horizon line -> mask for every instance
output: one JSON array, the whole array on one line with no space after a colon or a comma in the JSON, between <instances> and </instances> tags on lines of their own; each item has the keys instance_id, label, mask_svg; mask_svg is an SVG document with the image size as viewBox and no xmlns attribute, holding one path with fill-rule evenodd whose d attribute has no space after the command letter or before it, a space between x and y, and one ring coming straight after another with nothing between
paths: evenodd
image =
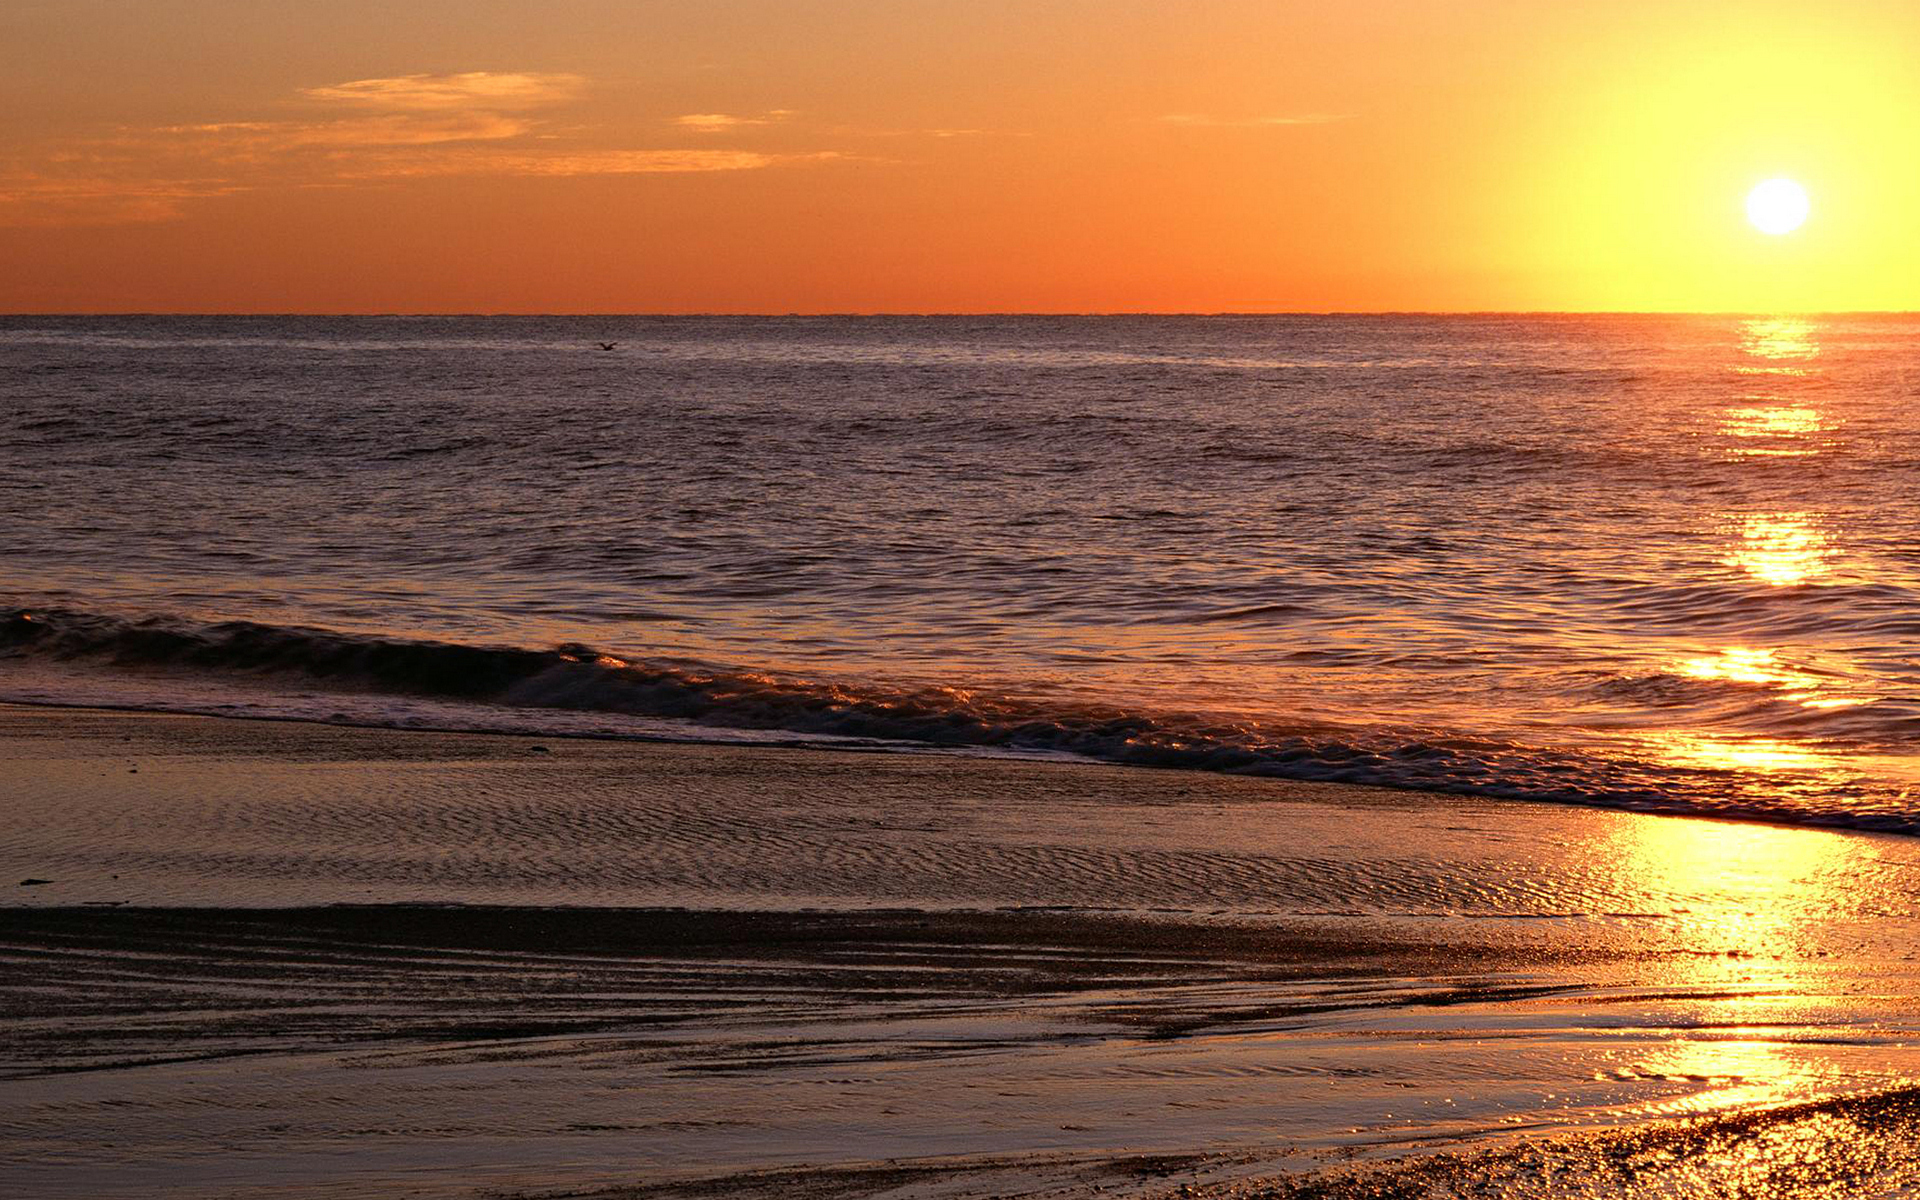
<instances>
[{"instance_id":1,"label":"horizon line","mask_svg":"<svg viewBox=\"0 0 1920 1200\"><path fill-rule=\"evenodd\" d=\"M437 318L488 319L519 318L706 319L1060 318L1444 317L1908 317L1920 315L1920 309L1435 309L1081 310L790 310L786 311L666 310L607 311L567 310L207 310L105 309L97 310L25 310L0 312L0 320L27 318L177 317L188 318Z\"/></svg>"}]
</instances>

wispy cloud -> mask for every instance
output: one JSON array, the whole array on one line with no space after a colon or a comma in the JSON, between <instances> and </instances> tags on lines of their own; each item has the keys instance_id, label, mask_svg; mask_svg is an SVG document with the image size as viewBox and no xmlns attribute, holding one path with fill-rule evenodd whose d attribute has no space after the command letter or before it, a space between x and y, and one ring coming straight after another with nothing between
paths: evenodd
<instances>
[{"instance_id":1,"label":"wispy cloud","mask_svg":"<svg viewBox=\"0 0 1920 1200\"><path fill-rule=\"evenodd\" d=\"M830 126L827 131L837 136L859 138L886 139L934 138L943 140L977 138L1029 138L1035 136L1033 132L1024 130L979 128L975 127L890 128L852 125Z\"/></svg>"},{"instance_id":2,"label":"wispy cloud","mask_svg":"<svg viewBox=\"0 0 1920 1200\"><path fill-rule=\"evenodd\" d=\"M384 109L428 111L478 108L513 111L552 105L576 99L584 89L587 81L580 75L482 71L443 75L421 74L356 80L325 86L300 89L300 94L313 100Z\"/></svg>"},{"instance_id":3,"label":"wispy cloud","mask_svg":"<svg viewBox=\"0 0 1920 1200\"><path fill-rule=\"evenodd\" d=\"M320 122L235 122L166 127L153 131L253 150L291 150L307 147L332 147L428 145L452 142L505 140L523 136L534 130L532 122L504 114L481 112L443 116L379 115Z\"/></svg>"},{"instance_id":4,"label":"wispy cloud","mask_svg":"<svg viewBox=\"0 0 1920 1200\"><path fill-rule=\"evenodd\" d=\"M1318 113L1282 114L1235 118L1220 117L1205 114L1181 113L1162 116L1159 121L1166 124L1193 127L1234 128L1250 128L1324 125L1352 119L1352 114L1332 114Z\"/></svg>"},{"instance_id":5,"label":"wispy cloud","mask_svg":"<svg viewBox=\"0 0 1920 1200\"><path fill-rule=\"evenodd\" d=\"M780 154L740 150L616 150L532 158L500 164L513 174L554 176L716 172L753 170L781 165L832 161L846 156L832 151Z\"/></svg>"},{"instance_id":6,"label":"wispy cloud","mask_svg":"<svg viewBox=\"0 0 1920 1200\"><path fill-rule=\"evenodd\" d=\"M750 149L611 147L585 127L561 125L541 110L581 97L588 83L579 75L470 72L450 75L408 75L297 89L295 102L307 112L281 119L248 119L111 131L0 163L0 225L38 225L146 222L180 217L193 202L242 192L295 188L370 186L381 182L445 176L571 177L751 171L848 157L835 151L777 153ZM795 115L788 109L756 115L690 114L673 122L703 133L774 124Z\"/></svg>"},{"instance_id":7,"label":"wispy cloud","mask_svg":"<svg viewBox=\"0 0 1920 1200\"><path fill-rule=\"evenodd\" d=\"M0 226L27 227L84 224L136 224L177 219L186 203L246 190L230 180L181 178L128 178L105 174L48 175L29 171L0 173Z\"/></svg>"},{"instance_id":8,"label":"wispy cloud","mask_svg":"<svg viewBox=\"0 0 1920 1200\"><path fill-rule=\"evenodd\" d=\"M844 157L834 152L779 154L742 150L668 149L583 151L571 153L531 154L501 151L422 157L371 165L364 178L396 178L482 174L555 177L603 175L675 174L757 170L783 164L825 161Z\"/></svg>"},{"instance_id":9,"label":"wispy cloud","mask_svg":"<svg viewBox=\"0 0 1920 1200\"><path fill-rule=\"evenodd\" d=\"M368 111L307 119L253 120L169 126L147 132L196 140L203 152L270 153L315 148L349 149L359 147L426 146L448 143L509 140L533 134L540 124L527 110L571 100L583 89L586 80L577 75L471 72L451 75L418 75L351 81L335 85L299 89L297 94L318 104L321 112L337 112L343 108Z\"/></svg>"},{"instance_id":10,"label":"wispy cloud","mask_svg":"<svg viewBox=\"0 0 1920 1200\"><path fill-rule=\"evenodd\" d=\"M720 133L744 127L766 126L787 120L794 115L793 110L776 109L759 116L746 116L722 113L697 113L681 115L672 119L673 124L682 128L704 133Z\"/></svg>"}]
</instances>

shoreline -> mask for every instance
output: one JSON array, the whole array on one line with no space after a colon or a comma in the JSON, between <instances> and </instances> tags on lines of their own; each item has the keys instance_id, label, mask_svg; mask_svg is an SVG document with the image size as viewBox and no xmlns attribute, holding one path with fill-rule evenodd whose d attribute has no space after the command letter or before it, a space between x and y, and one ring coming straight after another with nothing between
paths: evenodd
<instances>
[{"instance_id":1,"label":"shoreline","mask_svg":"<svg viewBox=\"0 0 1920 1200\"><path fill-rule=\"evenodd\" d=\"M15 1135L0 1178L39 1196L378 1194L796 1195L1209 1194L1238 1197L1420 1195L1449 1181L1506 1179L1552 1196L1552 1163L1656 1173L1673 1145L1729 1184L1754 1138L1831 1138L1835 1123L1855 1129L1834 1169L1893 1171L1885 1149L1912 1132L1920 1008L1920 846L1912 838L1080 763L809 749L539 739L0 705L0 740L17 793L0 846L2 885L0 951L12 964L0 1118Z\"/></svg>"},{"instance_id":2,"label":"shoreline","mask_svg":"<svg viewBox=\"0 0 1920 1200\"><path fill-rule=\"evenodd\" d=\"M0 713L16 709L104 713L264 724L308 725L409 736L428 735L740 750L776 750L854 754L936 756L969 761L1047 764L1061 767L1136 770L1247 779L1279 787L1320 786L1502 803L1581 808L1694 820L1920 839L1920 828L1906 818L1859 815L1836 817L1813 812L1778 812L1768 808L1736 805L1716 809L1663 801L1553 796L1514 789L1440 789L1409 781L1293 777L1260 769L1210 768L1185 762L1133 761L1105 758L1065 749L1015 749L983 744L923 742L912 739L767 728L691 725L700 736L642 728L616 729L583 724L575 729L551 722L598 714L534 707L547 722L522 728L462 723L457 717L429 716L417 723L404 724L378 717L258 710L220 711L230 705L209 703L206 707L163 707L137 702L100 699L58 699L16 694L0 698Z\"/></svg>"},{"instance_id":3,"label":"shoreline","mask_svg":"<svg viewBox=\"0 0 1920 1200\"><path fill-rule=\"evenodd\" d=\"M1052 1198L1089 1195L1179 1198L1183 1200L1409 1200L1492 1194L1566 1200L1655 1194L1686 1197L1834 1195L1905 1195L1920 1175L1909 1159L1909 1146L1920 1133L1920 1089L1908 1087L1732 1116L1690 1118L1552 1139L1521 1138L1488 1147L1438 1145L1409 1155L1347 1165L1254 1155L1155 1155L1088 1160L1042 1158L961 1161L892 1161L813 1171L772 1171L565 1193L566 1200L687 1200L718 1195L757 1198L863 1195L984 1197L1003 1193ZM507 1200L561 1200L561 1193L527 1191Z\"/></svg>"},{"instance_id":4,"label":"shoreline","mask_svg":"<svg viewBox=\"0 0 1920 1200\"><path fill-rule=\"evenodd\" d=\"M1920 779L1901 747L1897 707L1839 694L1798 701L1783 681L1815 675L1752 676L1739 647L1701 648L1700 657L1621 664L1610 683L1583 675L1566 698L1584 716L1563 725L1492 701L1462 710L1446 702L1424 715L1396 698L1421 687L1387 671L1326 718L1314 696L1265 697L1247 711L1223 699L1198 709L1160 687L1067 689L936 679L861 670L814 676L771 667L698 665L736 660L709 647L662 645L629 662L566 639L597 634L624 645L622 630L521 628L497 641L464 641L431 624L414 635L237 619L222 621L65 608L57 605L0 613L0 635L14 663L5 700L367 727L726 744L761 744L1052 757L1244 775L1920 836L1906 796ZM1585 712L1593 688L1628 706L1617 713Z\"/></svg>"}]
</instances>

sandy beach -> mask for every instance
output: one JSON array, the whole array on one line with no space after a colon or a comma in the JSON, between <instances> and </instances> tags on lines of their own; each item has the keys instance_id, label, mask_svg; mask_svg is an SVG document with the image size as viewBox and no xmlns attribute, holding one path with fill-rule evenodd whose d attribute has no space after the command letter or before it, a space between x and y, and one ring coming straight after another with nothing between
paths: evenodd
<instances>
[{"instance_id":1,"label":"sandy beach","mask_svg":"<svg viewBox=\"0 0 1920 1200\"><path fill-rule=\"evenodd\" d=\"M0 905L0 1200L1920 1200L1920 167L1920 4L1245 0L339 2L0 0Z\"/></svg>"},{"instance_id":2,"label":"sandy beach","mask_svg":"<svg viewBox=\"0 0 1920 1200\"><path fill-rule=\"evenodd\" d=\"M0 848L6 879L1 1179L12 1193L37 1196L916 1195L1453 1195L1477 1181L1508 1194L1700 1194L1879 1194L1911 1181L1916 982L1912 939L1920 844L1904 838L1047 761L448 734L15 706L0 713L12 806Z\"/></svg>"}]
</instances>

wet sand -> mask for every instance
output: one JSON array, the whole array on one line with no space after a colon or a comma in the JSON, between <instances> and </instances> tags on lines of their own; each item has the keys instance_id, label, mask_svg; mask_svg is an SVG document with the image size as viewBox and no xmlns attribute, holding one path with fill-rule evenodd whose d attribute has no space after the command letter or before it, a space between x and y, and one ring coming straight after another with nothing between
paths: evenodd
<instances>
[{"instance_id":1,"label":"wet sand","mask_svg":"<svg viewBox=\"0 0 1920 1200\"><path fill-rule=\"evenodd\" d=\"M489 737L56 709L3 708L0 938L0 1190L29 1196L970 1195L1875 1195L1917 1185L1908 1161L1920 1071L1914 919L1920 912L1920 840L1073 764L956 757Z\"/></svg>"}]
</instances>

